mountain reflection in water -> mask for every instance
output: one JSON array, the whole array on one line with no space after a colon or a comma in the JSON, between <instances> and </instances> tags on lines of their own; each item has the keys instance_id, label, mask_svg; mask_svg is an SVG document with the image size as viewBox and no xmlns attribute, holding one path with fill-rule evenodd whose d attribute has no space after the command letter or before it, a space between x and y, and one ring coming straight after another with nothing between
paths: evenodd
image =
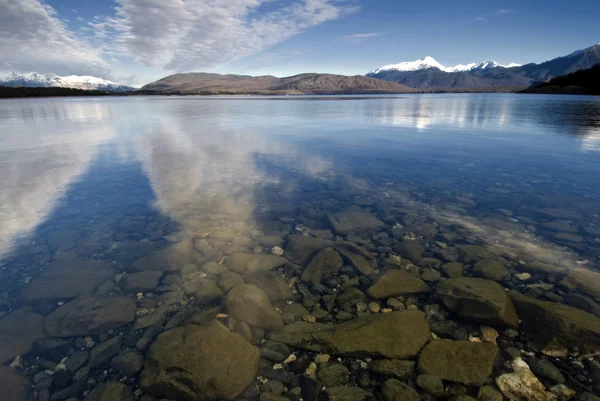
<instances>
[{"instance_id":1,"label":"mountain reflection in water","mask_svg":"<svg viewBox=\"0 0 600 401\"><path fill-rule=\"evenodd\" d=\"M600 384L593 374L600 351L600 205L599 176L600 100L591 97L455 94L318 98L247 98L164 97L12 100L0 102L0 298L0 363L13 365L34 384L33 397L77 398L106 380L123 392L139 390L157 398L183 399L268 398L267 393L283 393L289 398L307 397L311 379L318 381L331 400L349 392L362 400L399 386L387 378L418 380L413 360L417 360L418 372L441 378L445 384L460 383L474 397L490 377L505 395L517 368L494 363L497 357L506 361L520 353L549 392L556 379L540 376L539 362L553 356L566 385L578 393L598 392ZM575 357L582 359L586 373L570 367ZM433 334L448 341L430 341ZM124 378L125 390L114 383Z\"/></svg>"}]
</instances>

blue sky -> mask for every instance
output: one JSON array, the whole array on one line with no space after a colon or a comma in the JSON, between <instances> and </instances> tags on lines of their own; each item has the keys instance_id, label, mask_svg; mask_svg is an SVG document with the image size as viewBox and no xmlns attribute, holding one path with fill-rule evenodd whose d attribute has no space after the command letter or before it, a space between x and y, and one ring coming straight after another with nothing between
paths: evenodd
<instances>
[{"instance_id":1,"label":"blue sky","mask_svg":"<svg viewBox=\"0 0 600 401\"><path fill-rule=\"evenodd\" d=\"M0 0L0 71L28 72L32 71L97 76L126 84L140 85L175 72L194 71L284 76L305 72L326 72L352 75L361 74L384 65L431 56L446 66L489 60L503 64L545 61L600 42L600 5L597 0L545 1L474 1L330 0L45 0Z\"/></svg>"}]
</instances>

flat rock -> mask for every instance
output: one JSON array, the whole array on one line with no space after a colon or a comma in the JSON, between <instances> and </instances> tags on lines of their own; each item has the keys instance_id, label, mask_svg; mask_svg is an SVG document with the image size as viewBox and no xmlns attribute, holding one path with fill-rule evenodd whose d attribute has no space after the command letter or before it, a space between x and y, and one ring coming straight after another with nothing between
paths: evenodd
<instances>
[{"instance_id":1,"label":"flat rock","mask_svg":"<svg viewBox=\"0 0 600 401\"><path fill-rule=\"evenodd\" d=\"M0 363L4 363L12 360L19 355L29 352L36 340L46 337L44 329L44 317L38 314L31 312L30 308L22 308L5 316L0 322Z\"/></svg>"},{"instance_id":2,"label":"flat rock","mask_svg":"<svg viewBox=\"0 0 600 401\"><path fill-rule=\"evenodd\" d=\"M225 272L219 276L218 282L218 286L225 292L229 292L232 288L239 284L244 284L245 282L244 278L240 274L233 272Z\"/></svg>"},{"instance_id":3,"label":"flat rock","mask_svg":"<svg viewBox=\"0 0 600 401\"><path fill-rule=\"evenodd\" d=\"M280 267L284 265L288 260L280 256L272 255L257 255L247 264L246 269L249 272L260 272L269 271Z\"/></svg>"},{"instance_id":4,"label":"flat rock","mask_svg":"<svg viewBox=\"0 0 600 401\"><path fill-rule=\"evenodd\" d=\"M99 343L92 348L90 355L89 364L90 368L95 368L105 364L109 362L113 357L117 355L123 343L123 337L118 335Z\"/></svg>"},{"instance_id":5,"label":"flat rock","mask_svg":"<svg viewBox=\"0 0 600 401\"><path fill-rule=\"evenodd\" d=\"M381 393L385 401L420 401L420 396L416 390L404 383L403 383L396 379L388 379L382 384L381 389Z\"/></svg>"},{"instance_id":6,"label":"flat rock","mask_svg":"<svg viewBox=\"0 0 600 401\"><path fill-rule=\"evenodd\" d=\"M315 324L299 322L286 326L280 331L271 333L271 340L284 343L293 347L315 352L321 352L336 355L381 357L395 359L405 359L415 357L430 337L429 327L422 312L415 310L406 311L369 315L334 325Z\"/></svg>"},{"instance_id":7,"label":"flat rock","mask_svg":"<svg viewBox=\"0 0 600 401\"><path fill-rule=\"evenodd\" d=\"M418 368L421 373L437 376L444 380L448 380L468 385L480 386L486 382L492 372L495 360L498 353L498 347L490 343L479 343L466 341L436 340L428 344L423 350L419 356L418 363Z\"/></svg>"},{"instance_id":8,"label":"flat rock","mask_svg":"<svg viewBox=\"0 0 600 401\"><path fill-rule=\"evenodd\" d=\"M72 249L80 238L80 236L77 231L66 229L61 229L55 230L49 232L46 237L46 241L49 248L52 252L61 251L66 251Z\"/></svg>"},{"instance_id":9,"label":"flat rock","mask_svg":"<svg viewBox=\"0 0 600 401\"><path fill-rule=\"evenodd\" d=\"M301 276L302 281L315 285L319 284L322 278L326 275L338 271L343 265L343 261L338 252L330 247L322 250L314 256L304 270Z\"/></svg>"},{"instance_id":10,"label":"flat rock","mask_svg":"<svg viewBox=\"0 0 600 401\"><path fill-rule=\"evenodd\" d=\"M191 240L184 240L150 254L143 257L137 260L127 269L132 272L149 271L179 271L185 266L192 263L197 259L199 255L195 250Z\"/></svg>"},{"instance_id":11,"label":"flat rock","mask_svg":"<svg viewBox=\"0 0 600 401\"><path fill-rule=\"evenodd\" d=\"M247 272L242 276L246 283L254 285L267 293L271 302L276 303L292 298L292 293L287 282L279 271L268 271L266 272L254 272L256 273Z\"/></svg>"},{"instance_id":12,"label":"flat rock","mask_svg":"<svg viewBox=\"0 0 600 401\"><path fill-rule=\"evenodd\" d=\"M557 266L550 264L538 262L529 262L519 268L528 272L537 273L550 274L558 276L564 276L568 273L563 267Z\"/></svg>"},{"instance_id":13,"label":"flat rock","mask_svg":"<svg viewBox=\"0 0 600 401\"><path fill-rule=\"evenodd\" d=\"M229 314L236 319L247 323L252 326L272 330L280 329L283 325L283 321L280 314L274 309L266 292L255 286L250 284L240 284L233 288L227 295L225 299L225 306Z\"/></svg>"},{"instance_id":14,"label":"flat rock","mask_svg":"<svg viewBox=\"0 0 600 401\"><path fill-rule=\"evenodd\" d=\"M336 242L335 248L342 257L345 263L352 266L364 275L369 276L376 273L377 262L374 256L365 249L351 242Z\"/></svg>"},{"instance_id":15,"label":"flat rock","mask_svg":"<svg viewBox=\"0 0 600 401\"><path fill-rule=\"evenodd\" d=\"M161 278L164 273L161 271L145 271L140 273L126 274L119 282L120 288L126 293L134 293L151 291L158 286Z\"/></svg>"},{"instance_id":16,"label":"flat rock","mask_svg":"<svg viewBox=\"0 0 600 401\"><path fill-rule=\"evenodd\" d=\"M206 280L200 284L194 293L194 295L198 301L203 304L207 304L215 302L219 300L224 294L224 293L214 280Z\"/></svg>"},{"instance_id":17,"label":"flat rock","mask_svg":"<svg viewBox=\"0 0 600 401\"><path fill-rule=\"evenodd\" d=\"M521 326L530 341L543 353L550 356L565 357L569 354L580 355L600 355L600 318L579 309L562 304L538 300L521 294L513 290L510 294L522 321Z\"/></svg>"},{"instance_id":18,"label":"flat rock","mask_svg":"<svg viewBox=\"0 0 600 401\"><path fill-rule=\"evenodd\" d=\"M100 385L93 390L85 397L84 401L135 401L135 397L132 390L124 384L117 382L107 382Z\"/></svg>"},{"instance_id":19,"label":"flat rock","mask_svg":"<svg viewBox=\"0 0 600 401\"><path fill-rule=\"evenodd\" d=\"M376 299L381 299L404 295L417 295L431 291L431 288L421 279L403 270L389 269L367 290L368 295Z\"/></svg>"},{"instance_id":20,"label":"flat rock","mask_svg":"<svg viewBox=\"0 0 600 401\"><path fill-rule=\"evenodd\" d=\"M402 242L398 244L393 247L394 252L400 256L409 260L415 263L419 261L424 251L424 247L420 243L413 241L405 241L407 242Z\"/></svg>"},{"instance_id":21,"label":"flat rock","mask_svg":"<svg viewBox=\"0 0 600 401\"><path fill-rule=\"evenodd\" d=\"M503 287L493 281L480 278L464 277L449 279L438 283L437 294L445 308L456 313L460 316L476 322L495 326L517 328L519 320L511 298L506 292Z\"/></svg>"},{"instance_id":22,"label":"flat rock","mask_svg":"<svg viewBox=\"0 0 600 401\"><path fill-rule=\"evenodd\" d=\"M498 261L491 259L484 260L478 261L475 265L473 270L475 274L487 279L492 280L499 282L505 281L510 279L510 273L502 263Z\"/></svg>"},{"instance_id":23,"label":"flat rock","mask_svg":"<svg viewBox=\"0 0 600 401\"><path fill-rule=\"evenodd\" d=\"M302 266L306 265L318 251L333 245L333 242L328 240L300 235L290 235L285 248L285 254L290 261L294 263Z\"/></svg>"},{"instance_id":24,"label":"flat rock","mask_svg":"<svg viewBox=\"0 0 600 401\"><path fill-rule=\"evenodd\" d=\"M4 366L0 366L0 392L2 395L2 400L7 401L23 401L27 399L27 395L30 384L26 377L24 376L18 371L12 368Z\"/></svg>"},{"instance_id":25,"label":"flat rock","mask_svg":"<svg viewBox=\"0 0 600 401\"><path fill-rule=\"evenodd\" d=\"M414 370L415 363L414 361L391 359L380 359L371 361L368 366L369 371L379 375L397 378L402 380L406 379L411 376Z\"/></svg>"},{"instance_id":26,"label":"flat rock","mask_svg":"<svg viewBox=\"0 0 600 401\"><path fill-rule=\"evenodd\" d=\"M325 389L325 393L327 401L359 401L374 400L375 398L371 393L359 387L343 386L337 386Z\"/></svg>"},{"instance_id":27,"label":"flat rock","mask_svg":"<svg viewBox=\"0 0 600 401\"><path fill-rule=\"evenodd\" d=\"M475 262L479 260L488 258L490 255L488 251L484 246L478 245L460 244L455 246L457 247L460 256L460 260L465 263L471 263Z\"/></svg>"},{"instance_id":28,"label":"flat rock","mask_svg":"<svg viewBox=\"0 0 600 401\"><path fill-rule=\"evenodd\" d=\"M597 298L600 298L600 274L584 268L574 268L569 270L569 274L560 284L569 287L573 287L590 295Z\"/></svg>"},{"instance_id":29,"label":"flat rock","mask_svg":"<svg viewBox=\"0 0 600 401\"><path fill-rule=\"evenodd\" d=\"M363 210L357 207L353 207L341 212L328 215L329 222L335 231L340 234L347 234L349 233L367 231L384 227L385 225L383 222L370 213Z\"/></svg>"},{"instance_id":30,"label":"flat rock","mask_svg":"<svg viewBox=\"0 0 600 401\"><path fill-rule=\"evenodd\" d=\"M143 391L158 398L166 398L176 400L195 401L228 399L234 399L250 384L257 374L260 357L260 352L239 334L235 334L216 321L207 326L187 325L170 330L160 335L150 348L145 363L145 367L140 378L140 386Z\"/></svg>"},{"instance_id":31,"label":"flat rock","mask_svg":"<svg viewBox=\"0 0 600 401\"><path fill-rule=\"evenodd\" d=\"M90 260L70 258L61 258L52 262L22 290L20 296L23 302L27 304L35 304L45 302L54 302L71 300L80 296L92 294L99 284L113 275L113 271L110 264L102 262Z\"/></svg>"},{"instance_id":32,"label":"flat rock","mask_svg":"<svg viewBox=\"0 0 600 401\"><path fill-rule=\"evenodd\" d=\"M99 296L83 296L60 307L46 318L45 325L46 332L51 336L56 337L65 337L93 335L103 333L111 329L115 329L134 320L135 318L136 302L132 299L123 297Z\"/></svg>"}]
</instances>

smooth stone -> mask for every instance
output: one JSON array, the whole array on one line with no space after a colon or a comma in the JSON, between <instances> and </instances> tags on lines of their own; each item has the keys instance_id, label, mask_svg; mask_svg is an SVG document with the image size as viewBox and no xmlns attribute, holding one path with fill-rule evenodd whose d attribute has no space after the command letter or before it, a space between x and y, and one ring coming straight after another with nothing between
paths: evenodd
<instances>
[{"instance_id":1,"label":"smooth stone","mask_svg":"<svg viewBox=\"0 0 600 401\"><path fill-rule=\"evenodd\" d=\"M402 380L406 379L411 376L414 370L415 365L414 361L401 360L395 359L382 359L371 361L368 366L369 371L379 375L398 378L398 379Z\"/></svg>"},{"instance_id":2,"label":"smooth stone","mask_svg":"<svg viewBox=\"0 0 600 401\"><path fill-rule=\"evenodd\" d=\"M89 366L93 368L103 365L111 360L119 351L123 343L123 336L116 336L109 339L98 344L90 351L90 355Z\"/></svg>"},{"instance_id":3,"label":"smooth stone","mask_svg":"<svg viewBox=\"0 0 600 401\"><path fill-rule=\"evenodd\" d=\"M236 319L247 323L252 326L272 330L277 330L283 326L283 321L280 314L274 309L266 292L255 286L250 284L240 284L232 289L227 295L225 299L225 306L229 314Z\"/></svg>"},{"instance_id":4,"label":"smooth stone","mask_svg":"<svg viewBox=\"0 0 600 401\"><path fill-rule=\"evenodd\" d=\"M214 276L219 275L228 271L227 267L225 266L212 261L205 263L201 268L201 270L205 273L210 276Z\"/></svg>"},{"instance_id":5,"label":"smooth stone","mask_svg":"<svg viewBox=\"0 0 600 401\"><path fill-rule=\"evenodd\" d=\"M132 390L124 384L117 382L107 382L100 385L93 390L85 397L84 401L135 401L135 397Z\"/></svg>"},{"instance_id":6,"label":"smooth stone","mask_svg":"<svg viewBox=\"0 0 600 401\"><path fill-rule=\"evenodd\" d=\"M218 285L222 291L226 293L230 291L234 287L239 284L244 284L245 282L244 278L240 274L233 272L226 272L221 274L218 280Z\"/></svg>"},{"instance_id":7,"label":"smooth stone","mask_svg":"<svg viewBox=\"0 0 600 401\"><path fill-rule=\"evenodd\" d=\"M255 255L247 253L235 253L228 256L227 257L224 262L225 266L231 271L240 274L244 272L247 265L255 256Z\"/></svg>"},{"instance_id":8,"label":"smooth stone","mask_svg":"<svg viewBox=\"0 0 600 401\"><path fill-rule=\"evenodd\" d=\"M349 372L345 366L341 364L330 364L332 365L327 365L319 369L317 375L318 380L326 387L330 387L339 386L346 384L348 380Z\"/></svg>"},{"instance_id":9,"label":"smooth stone","mask_svg":"<svg viewBox=\"0 0 600 401\"><path fill-rule=\"evenodd\" d=\"M465 263L471 263L476 262L481 259L485 259L489 257L489 252L484 246L478 245L460 244L455 246L458 249L461 261Z\"/></svg>"},{"instance_id":10,"label":"smooth stone","mask_svg":"<svg viewBox=\"0 0 600 401\"><path fill-rule=\"evenodd\" d=\"M334 355L365 356L380 357L394 359L406 359L415 357L430 337L429 327L423 313L417 310L405 311L363 316L350 321L333 325L316 324L297 322L286 326L279 331L271 333L271 340L281 342L293 347L315 352L329 353ZM397 340L402 337L402 341Z\"/></svg>"},{"instance_id":11,"label":"smooth stone","mask_svg":"<svg viewBox=\"0 0 600 401\"><path fill-rule=\"evenodd\" d=\"M224 293L214 280L206 280L200 284L194 293L195 298L202 304L207 304L215 302L219 300L224 294Z\"/></svg>"},{"instance_id":12,"label":"smooth stone","mask_svg":"<svg viewBox=\"0 0 600 401\"><path fill-rule=\"evenodd\" d=\"M12 368L4 366L0 366L0 393L3 401L21 401L25 400L30 386L30 384L26 377L16 370Z\"/></svg>"},{"instance_id":13,"label":"smooth stone","mask_svg":"<svg viewBox=\"0 0 600 401\"><path fill-rule=\"evenodd\" d=\"M473 270L475 274L487 279L492 280L499 282L506 281L510 279L510 273L502 263L495 260L490 259L478 261L475 265Z\"/></svg>"},{"instance_id":14,"label":"smooth stone","mask_svg":"<svg viewBox=\"0 0 600 401\"><path fill-rule=\"evenodd\" d=\"M421 279L403 270L389 269L367 290L367 294L373 298L378 299L382 299L404 295L419 295L425 293L430 292L431 288Z\"/></svg>"},{"instance_id":15,"label":"smooth stone","mask_svg":"<svg viewBox=\"0 0 600 401\"><path fill-rule=\"evenodd\" d=\"M36 313L32 313L30 309L25 307L10 313L0 320L0 364L11 361L16 357L30 351L36 340L46 337L44 329L44 317Z\"/></svg>"},{"instance_id":16,"label":"smooth stone","mask_svg":"<svg viewBox=\"0 0 600 401\"><path fill-rule=\"evenodd\" d=\"M562 304L538 300L521 294L515 291L511 291L511 296L522 321L521 327L536 347L543 353L549 356L565 357L569 354L582 355L600 355L600 318L579 309Z\"/></svg>"},{"instance_id":17,"label":"smooth stone","mask_svg":"<svg viewBox=\"0 0 600 401\"><path fill-rule=\"evenodd\" d=\"M357 207L353 207L341 212L328 215L328 219L335 232L341 234L346 234L356 232L368 231L384 227L385 223L378 219L372 214Z\"/></svg>"},{"instance_id":18,"label":"smooth stone","mask_svg":"<svg viewBox=\"0 0 600 401\"><path fill-rule=\"evenodd\" d=\"M271 302L276 303L287 300L292 298L292 292L287 282L279 271L268 271L266 272L257 272L255 273L247 272L242 276L246 283L254 285L267 293Z\"/></svg>"},{"instance_id":19,"label":"smooth stone","mask_svg":"<svg viewBox=\"0 0 600 401\"><path fill-rule=\"evenodd\" d=\"M69 373L73 374L79 370L79 369L85 365L89 358L89 353L86 351L78 350L68 357L69 358L65 361L65 365Z\"/></svg>"},{"instance_id":20,"label":"smooth stone","mask_svg":"<svg viewBox=\"0 0 600 401\"><path fill-rule=\"evenodd\" d=\"M485 385L479 388L477 399L480 401L503 401L503 395L499 389L494 386L490 385Z\"/></svg>"},{"instance_id":21,"label":"smooth stone","mask_svg":"<svg viewBox=\"0 0 600 401\"><path fill-rule=\"evenodd\" d=\"M446 394L443 383L440 377L432 375L419 375L417 378L417 385L426 392L437 398L443 398Z\"/></svg>"},{"instance_id":22,"label":"smooth stone","mask_svg":"<svg viewBox=\"0 0 600 401\"><path fill-rule=\"evenodd\" d=\"M263 272L272 270L281 267L286 263L287 263L287 259L280 256L272 255L258 255L253 258L246 266L246 271L251 272Z\"/></svg>"},{"instance_id":23,"label":"smooth stone","mask_svg":"<svg viewBox=\"0 0 600 401\"><path fill-rule=\"evenodd\" d=\"M452 263L448 263L444 264L441 268L444 272L449 278L455 278L462 277L463 275L463 263L453 262Z\"/></svg>"},{"instance_id":24,"label":"smooth stone","mask_svg":"<svg viewBox=\"0 0 600 401\"><path fill-rule=\"evenodd\" d=\"M290 303L292 304L287 304L283 306L282 310L284 313L288 313L294 315L295 317L299 317L310 314L309 313L309 311L303 305L296 303Z\"/></svg>"},{"instance_id":25,"label":"smooth stone","mask_svg":"<svg viewBox=\"0 0 600 401\"><path fill-rule=\"evenodd\" d=\"M61 258L52 262L22 290L20 296L22 301L27 304L39 304L45 302L55 302L71 300L80 296L93 294L96 288L99 284L113 275L113 271L110 264L103 262L83 259L65 258Z\"/></svg>"},{"instance_id":26,"label":"smooth stone","mask_svg":"<svg viewBox=\"0 0 600 401\"><path fill-rule=\"evenodd\" d=\"M337 386L325 389L325 393L328 401L362 401L373 400L375 399L371 393L359 387L345 386Z\"/></svg>"},{"instance_id":27,"label":"smooth stone","mask_svg":"<svg viewBox=\"0 0 600 401\"><path fill-rule=\"evenodd\" d=\"M519 319L511 298L506 292L503 287L494 281L480 278L460 277L461 278L449 279L438 283L437 294L445 308L456 313L460 316L476 322L495 326L515 328L518 326Z\"/></svg>"},{"instance_id":28,"label":"smooth stone","mask_svg":"<svg viewBox=\"0 0 600 401\"><path fill-rule=\"evenodd\" d=\"M413 241L406 241L398 244L393 247L393 251L401 257L405 258L415 263L419 261L424 251L424 247L420 243Z\"/></svg>"},{"instance_id":29,"label":"smooth stone","mask_svg":"<svg viewBox=\"0 0 600 401\"><path fill-rule=\"evenodd\" d=\"M207 326L187 325L167 331L160 335L150 348L145 361L145 367L140 378L140 386L144 392L159 398L179 399L189 401L196 401L226 399L234 399L248 387L257 374L260 357L260 352L241 336L232 332L218 322L214 322Z\"/></svg>"},{"instance_id":30,"label":"smooth stone","mask_svg":"<svg viewBox=\"0 0 600 401\"><path fill-rule=\"evenodd\" d=\"M45 328L48 335L55 337L66 337L91 335L103 333L109 330L118 328L134 320L135 318L136 303L133 299L122 297L83 296L60 307L46 318L45 323Z\"/></svg>"},{"instance_id":31,"label":"smooth stone","mask_svg":"<svg viewBox=\"0 0 600 401\"><path fill-rule=\"evenodd\" d=\"M134 376L142 370L144 363L144 357L140 353L132 351L121 353L114 357L111 362L111 367L116 371L120 373L125 376Z\"/></svg>"},{"instance_id":32,"label":"smooth stone","mask_svg":"<svg viewBox=\"0 0 600 401\"><path fill-rule=\"evenodd\" d=\"M568 275L560 284L567 287L573 287L590 295L596 298L600 298L600 274L584 268L571 268Z\"/></svg>"},{"instance_id":33,"label":"smooth stone","mask_svg":"<svg viewBox=\"0 0 600 401\"><path fill-rule=\"evenodd\" d=\"M315 285L319 284L321 280L325 275L336 272L343 266L343 261L339 253L332 248L325 248L315 255L304 270L301 276L301 280L307 283L311 283Z\"/></svg>"},{"instance_id":34,"label":"smooth stone","mask_svg":"<svg viewBox=\"0 0 600 401\"><path fill-rule=\"evenodd\" d=\"M382 384L381 389L381 393L385 401L420 401L420 396L416 390L404 383L403 383L396 379L388 379Z\"/></svg>"},{"instance_id":35,"label":"smooth stone","mask_svg":"<svg viewBox=\"0 0 600 401\"><path fill-rule=\"evenodd\" d=\"M145 271L138 273L126 274L119 282L119 286L126 294L151 291L158 286L163 275L163 271Z\"/></svg>"},{"instance_id":36,"label":"smooth stone","mask_svg":"<svg viewBox=\"0 0 600 401\"><path fill-rule=\"evenodd\" d=\"M166 272L179 271L185 266L194 263L200 254L195 250L191 240L187 239L176 243L172 244L165 248L157 251L149 255L144 256L133 263L128 269L130 272L151 271L156 271L160 270Z\"/></svg>"},{"instance_id":37,"label":"smooth stone","mask_svg":"<svg viewBox=\"0 0 600 401\"><path fill-rule=\"evenodd\" d=\"M530 363L530 368L535 375L542 379L547 380L555 384L564 384L566 380L562 374L558 369L552 362L547 359L533 359Z\"/></svg>"},{"instance_id":38,"label":"smooth stone","mask_svg":"<svg viewBox=\"0 0 600 401\"><path fill-rule=\"evenodd\" d=\"M444 380L447 380L468 385L481 386L491 375L496 357L498 353L498 347L490 343L479 343L467 341L455 341L442 339L433 341L426 346L419 356L418 363L418 368L421 373L437 376Z\"/></svg>"},{"instance_id":39,"label":"smooth stone","mask_svg":"<svg viewBox=\"0 0 600 401\"><path fill-rule=\"evenodd\" d=\"M54 359L59 357L66 353L73 345L73 341L65 339L55 338L43 338L35 341L32 352L36 355L51 359Z\"/></svg>"},{"instance_id":40,"label":"smooth stone","mask_svg":"<svg viewBox=\"0 0 600 401\"><path fill-rule=\"evenodd\" d=\"M368 300L367 296L361 291L357 288L349 288L339 295L338 295L335 301L336 305L341 309L349 313L356 311L356 304L366 304Z\"/></svg>"},{"instance_id":41,"label":"smooth stone","mask_svg":"<svg viewBox=\"0 0 600 401\"><path fill-rule=\"evenodd\" d=\"M561 267L539 262L529 262L519 268L528 272L535 273L549 274L561 277L566 275L567 271Z\"/></svg>"}]
</instances>

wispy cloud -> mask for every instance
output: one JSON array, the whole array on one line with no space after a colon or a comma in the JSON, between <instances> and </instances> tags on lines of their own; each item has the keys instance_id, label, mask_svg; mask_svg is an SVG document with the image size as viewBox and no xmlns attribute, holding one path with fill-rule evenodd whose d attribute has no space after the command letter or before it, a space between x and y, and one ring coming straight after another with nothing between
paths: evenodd
<instances>
[{"instance_id":1,"label":"wispy cloud","mask_svg":"<svg viewBox=\"0 0 600 401\"><path fill-rule=\"evenodd\" d=\"M486 19L486 18L482 16L480 16L476 17L476 20L479 21L485 21Z\"/></svg>"},{"instance_id":2,"label":"wispy cloud","mask_svg":"<svg viewBox=\"0 0 600 401\"><path fill-rule=\"evenodd\" d=\"M0 52L3 56L0 61L0 70L5 71L15 70L21 72L36 70L40 72L53 72L59 74L85 74L107 76L111 73L109 64L103 60L101 52L86 41L76 37L67 27L64 21L60 20L56 10L46 3L35 0L0 0Z\"/></svg>"},{"instance_id":3,"label":"wispy cloud","mask_svg":"<svg viewBox=\"0 0 600 401\"><path fill-rule=\"evenodd\" d=\"M515 10L509 9L498 9L494 12L498 15L504 15L512 13Z\"/></svg>"},{"instance_id":4,"label":"wispy cloud","mask_svg":"<svg viewBox=\"0 0 600 401\"><path fill-rule=\"evenodd\" d=\"M268 48L310 28L341 17L357 9L353 1L341 0L294 0L273 8L277 4L271 0L223 0L217 1L195 0L170 0L152 1L149 7L147 0L119 0L115 16L95 19L88 24L94 30L96 40L102 41L108 53L119 55L132 55L141 64L171 71L184 71L209 68L259 53ZM258 12L259 7L267 3L271 6L269 12Z\"/></svg>"},{"instance_id":5,"label":"wispy cloud","mask_svg":"<svg viewBox=\"0 0 600 401\"><path fill-rule=\"evenodd\" d=\"M385 33L382 32L372 32L368 33L357 33L346 35L345 38L358 42L361 42L365 40L381 36Z\"/></svg>"}]
</instances>

